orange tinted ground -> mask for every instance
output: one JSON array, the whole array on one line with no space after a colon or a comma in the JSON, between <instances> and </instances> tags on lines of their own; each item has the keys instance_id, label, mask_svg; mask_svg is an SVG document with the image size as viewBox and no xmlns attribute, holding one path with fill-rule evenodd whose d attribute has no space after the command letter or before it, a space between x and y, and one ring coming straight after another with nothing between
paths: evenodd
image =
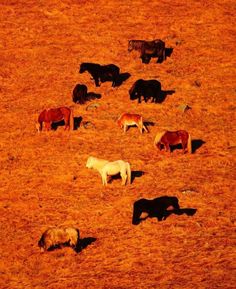
<instances>
[{"instance_id":1,"label":"orange tinted ground","mask_svg":"<svg viewBox=\"0 0 236 289\"><path fill-rule=\"evenodd\" d=\"M40 1L2 0L0 4L0 46L1 50L0 80L1 114L0 125L1 207L0 288L187 288L235 288L235 209L233 156L236 150L235 132L233 128L235 112L235 28L234 18L236 10L235 1L226 0L206 1L183 0L163 1L132 0L120 1L44 0ZM148 219L136 227L131 224L133 202L140 198L154 198L165 195L178 197L181 208L196 208L195 216L172 215L160 223L155 219ZM49 227L62 224L74 225L80 229L82 238L93 237L98 239L78 254L68 248L42 254L36 244L43 231ZM65 105L73 107L75 116L94 123L96 129L86 129L82 127L72 132L64 132L62 127L53 132L36 134L34 122L41 109ZM141 177L136 177L131 186L121 187L121 179L116 179L106 187L102 186L100 177L96 171L86 169L85 164L89 155L110 159L123 159L130 162L133 170L145 172ZM191 133L193 139L206 142L192 155L182 155L181 150L175 150L171 155L158 152L153 146L154 134L163 129L185 129ZM113 63L119 66L122 72L129 72L132 76L119 87L113 89L109 81L96 88L89 75L78 73L79 63L88 61L103 64ZM148 39L159 38L165 40L166 46L174 48L172 54L163 64L156 64L154 58L148 66L141 63L137 52L127 53L127 39ZM139 105L129 100L128 91L134 81L140 78L161 80L163 90L175 90L174 94L168 96L162 104L143 103ZM100 107L94 111L86 111L86 106L73 105L70 94L77 82L86 84L90 91L101 93ZM122 112L141 113L146 121L154 122L156 126L149 126L150 133L142 135L133 127L125 134L115 125L115 121ZM178 105L188 103L193 109L183 115L178 109ZM182 190L193 190L184 194Z\"/></svg>"}]
</instances>

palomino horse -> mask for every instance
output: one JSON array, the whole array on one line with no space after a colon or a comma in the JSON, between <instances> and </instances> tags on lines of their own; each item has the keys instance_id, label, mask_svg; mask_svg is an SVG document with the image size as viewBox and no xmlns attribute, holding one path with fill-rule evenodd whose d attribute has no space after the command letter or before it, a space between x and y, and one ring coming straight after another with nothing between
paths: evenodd
<instances>
[{"instance_id":1,"label":"palomino horse","mask_svg":"<svg viewBox=\"0 0 236 289\"><path fill-rule=\"evenodd\" d=\"M92 168L98 170L102 178L102 183L103 185L107 185L107 177L116 175L120 173L122 180L122 185L126 185L126 182L131 183L131 170L130 165L129 163L122 160L118 160L113 162L110 162L106 160L93 157L89 157L87 161L86 166L88 168Z\"/></svg>"},{"instance_id":2,"label":"palomino horse","mask_svg":"<svg viewBox=\"0 0 236 289\"><path fill-rule=\"evenodd\" d=\"M42 131L43 125L43 121L45 124L45 128L47 131L51 129L51 125L52 123L56 123L61 121L64 120L65 124L65 131L66 129L70 130L70 126L73 131L73 125L74 121L73 116L73 112L70 108L66 107L58 107L60 108L55 108L47 110L46 109L44 110L39 114L38 121L36 125L38 132Z\"/></svg>"},{"instance_id":3,"label":"palomino horse","mask_svg":"<svg viewBox=\"0 0 236 289\"><path fill-rule=\"evenodd\" d=\"M159 148L159 150L161 150L161 146L164 145L165 150L171 152L170 147L170 145L175 145L182 144L183 152L184 154L187 150L190 153L192 153L192 142L190 134L186 131L184 130L181 130L177 131L163 131L157 134L154 141L154 146Z\"/></svg>"},{"instance_id":4,"label":"palomino horse","mask_svg":"<svg viewBox=\"0 0 236 289\"><path fill-rule=\"evenodd\" d=\"M135 114L124 113L118 118L117 122L118 126L119 126L124 128L124 132L126 132L128 128L128 126L136 125L139 128L141 135L143 131L143 128L147 133L148 131L144 124L143 123L143 119L141 115Z\"/></svg>"}]
</instances>

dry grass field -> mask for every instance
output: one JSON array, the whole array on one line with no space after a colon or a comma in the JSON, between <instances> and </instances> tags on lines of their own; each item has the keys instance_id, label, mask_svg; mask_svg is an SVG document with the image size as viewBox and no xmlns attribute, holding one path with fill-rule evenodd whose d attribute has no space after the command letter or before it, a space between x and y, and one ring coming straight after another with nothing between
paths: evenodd
<instances>
[{"instance_id":1,"label":"dry grass field","mask_svg":"<svg viewBox=\"0 0 236 289\"><path fill-rule=\"evenodd\" d=\"M98 288L116 289L141 288L200 289L235 288L236 281L235 266L236 249L235 178L234 156L236 151L235 124L236 69L235 44L236 35L235 24L236 3L232 0L198 1L168 0L93 0L0 0L0 114L0 179L0 232L1 236L0 257L0 289L31 288L37 289ZM181 209L197 209L194 215L172 214L165 220L159 221L155 218L148 218L136 226L132 224L133 203L140 198L154 199L161 196L177 196ZM41 254L37 242L47 228L58 225L71 225L79 228L83 240L95 239L78 254L68 247ZM35 122L40 110L64 105L73 108L75 117L82 117L82 125L77 130L66 132L61 125L56 131L36 133ZM111 160L122 159L130 162L133 173L132 185L121 186L121 180L117 177L106 187L102 187L101 176L94 170L89 170L84 166L89 155ZM155 149L153 143L156 133L164 129L175 130L184 129L190 132L195 146L194 154L182 154L181 149L175 149L171 154ZM111 82L106 82L97 88L88 73L79 74L79 65L83 62L118 65L123 73L130 73L130 77L118 87L111 87ZM161 65L153 58L149 64L143 64L137 51L127 52L129 39L156 39L163 39L167 47L173 49L172 53ZM138 78L160 80L163 91L175 91L161 103L138 103L129 99L129 89ZM136 128L130 128L126 134L116 125L116 120L122 112L140 113L145 121L154 123L149 128L150 133L140 134ZM102 99L90 102L101 105L95 110L86 110L87 105L73 104L71 93L77 83L87 84L89 91L102 94ZM192 109L184 113L178 109L179 105L187 103ZM94 127L84 128L83 122L93 122Z\"/></svg>"}]
</instances>

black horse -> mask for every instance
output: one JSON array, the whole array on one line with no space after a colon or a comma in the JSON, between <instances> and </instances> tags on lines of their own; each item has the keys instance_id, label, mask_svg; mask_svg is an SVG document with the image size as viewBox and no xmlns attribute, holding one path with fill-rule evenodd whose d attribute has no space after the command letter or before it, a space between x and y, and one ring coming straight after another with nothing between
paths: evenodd
<instances>
[{"instance_id":1,"label":"black horse","mask_svg":"<svg viewBox=\"0 0 236 289\"><path fill-rule=\"evenodd\" d=\"M86 100L87 94L87 86L82 84L78 84L74 87L73 92L73 94L72 99L74 103L84 104Z\"/></svg>"},{"instance_id":2,"label":"black horse","mask_svg":"<svg viewBox=\"0 0 236 289\"><path fill-rule=\"evenodd\" d=\"M149 98L152 98L152 102L159 103L157 102L161 102L161 84L159 81L155 80L147 80L139 79L133 84L129 91L131 101L132 100L138 99L138 103L141 103L142 96L144 97L144 101L147 102Z\"/></svg>"},{"instance_id":3,"label":"black horse","mask_svg":"<svg viewBox=\"0 0 236 289\"><path fill-rule=\"evenodd\" d=\"M74 87L73 92L72 99L74 103L78 103L82 105L83 104L87 101L89 101L93 99L100 99L101 97L101 95L100 94L92 93L93 92L88 93L87 86L83 84L78 84Z\"/></svg>"},{"instance_id":4,"label":"black horse","mask_svg":"<svg viewBox=\"0 0 236 289\"><path fill-rule=\"evenodd\" d=\"M79 72L82 73L86 71L88 71L91 75L95 82L96 87L97 86L100 86L99 81L102 83L108 81L112 81L112 87L114 87L116 86L116 82L119 77L120 70L119 67L113 64L106 65L102 65L93 63L83 63L80 65L80 69Z\"/></svg>"},{"instance_id":5,"label":"black horse","mask_svg":"<svg viewBox=\"0 0 236 289\"><path fill-rule=\"evenodd\" d=\"M141 222L142 219L140 217L143 213L147 213L149 218L150 217L157 217L158 221L160 221L165 220L168 215L168 211L166 210L170 207L172 207L176 210L179 210L180 208L177 197L161 196L163 197L159 197L152 200L144 199L144 198L134 202L133 209L133 213L132 224L137 225Z\"/></svg>"}]
</instances>

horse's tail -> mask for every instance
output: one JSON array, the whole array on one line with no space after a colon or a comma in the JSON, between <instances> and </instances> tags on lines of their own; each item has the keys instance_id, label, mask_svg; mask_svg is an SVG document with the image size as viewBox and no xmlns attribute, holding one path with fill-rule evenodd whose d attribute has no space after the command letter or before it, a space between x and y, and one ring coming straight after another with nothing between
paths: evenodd
<instances>
[{"instance_id":1,"label":"horse's tail","mask_svg":"<svg viewBox=\"0 0 236 289\"><path fill-rule=\"evenodd\" d=\"M128 184L131 184L131 168L129 163L127 161L126 163L127 176L127 180Z\"/></svg>"},{"instance_id":2,"label":"horse's tail","mask_svg":"<svg viewBox=\"0 0 236 289\"><path fill-rule=\"evenodd\" d=\"M191 154L192 152L192 139L190 134L188 134L188 139L187 148L189 153Z\"/></svg>"},{"instance_id":3,"label":"horse's tail","mask_svg":"<svg viewBox=\"0 0 236 289\"><path fill-rule=\"evenodd\" d=\"M134 82L132 86L129 90L130 97L132 95L136 86L137 81L135 82Z\"/></svg>"},{"instance_id":4,"label":"horse's tail","mask_svg":"<svg viewBox=\"0 0 236 289\"><path fill-rule=\"evenodd\" d=\"M71 130L74 130L74 115L73 110L71 107L70 120L70 126Z\"/></svg>"},{"instance_id":5,"label":"horse's tail","mask_svg":"<svg viewBox=\"0 0 236 289\"><path fill-rule=\"evenodd\" d=\"M167 131L163 131L159 133L158 133L155 138L154 143L154 147L156 147L156 146L160 141L163 136L166 132Z\"/></svg>"}]
</instances>

